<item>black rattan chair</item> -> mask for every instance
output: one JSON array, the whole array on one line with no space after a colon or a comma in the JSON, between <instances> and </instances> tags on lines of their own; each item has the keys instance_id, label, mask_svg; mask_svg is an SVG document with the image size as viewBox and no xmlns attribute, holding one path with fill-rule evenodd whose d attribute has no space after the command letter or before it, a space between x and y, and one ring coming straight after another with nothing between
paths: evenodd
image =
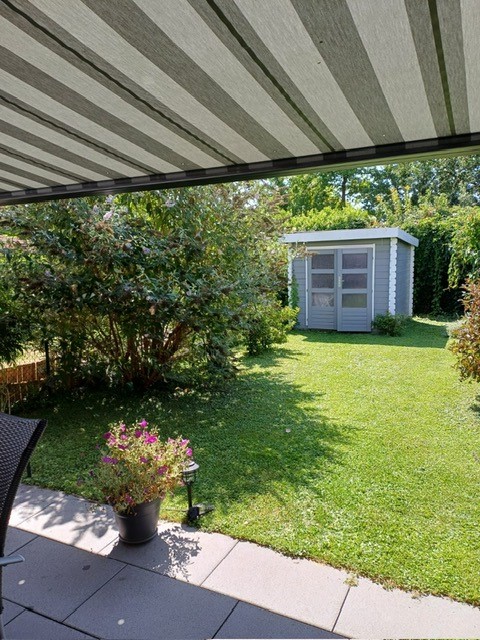
<instances>
[{"instance_id":1,"label":"black rattan chair","mask_svg":"<svg viewBox=\"0 0 480 640\"><path fill-rule=\"evenodd\" d=\"M4 552L8 524L14 500L20 481L23 472L36 445L46 426L46 422L42 420L24 419L6 414L0 413L0 639L5 638L2 622L3 603L2 598L2 571L4 566L23 561L23 557L17 554L5 557Z\"/></svg>"}]
</instances>

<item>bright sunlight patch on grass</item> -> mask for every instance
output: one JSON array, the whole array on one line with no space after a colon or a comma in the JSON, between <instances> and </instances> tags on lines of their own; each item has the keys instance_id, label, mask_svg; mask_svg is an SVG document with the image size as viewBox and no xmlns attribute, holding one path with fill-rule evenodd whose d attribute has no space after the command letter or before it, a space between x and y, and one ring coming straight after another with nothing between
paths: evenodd
<instances>
[{"instance_id":1,"label":"bright sunlight patch on grass","mask_svg":"<svg viewBox=\"0 0 480 640\"><path fill-rule=\"evenodd\" d=\"M194 486L195 500L214 503L217 510L200 521L200 527L251 540L293 555L313 558L362 574L389 585L450 596L480 605L480 506L478 498L480 483L480 419L476 402L478 386L460 382L453 367L444 323L415 319L402 337L316 332L294 332L285 346L263 357L244 359L240 378L224 391L211 394L181 394L168 400L163 396L111 396L101 392L57 401L55 408L35 412L49 419L49 425L33 459L34 483L92 497L92 490L76 481L87 474L96 457L95 445L113 421L143 419L163 425L164 436L181 434L191 439L196 460L201 464L199 482ZM184 491L180 491L161 508L163 517L180 520L186 507Z\"/></svg>"}]
</instances>

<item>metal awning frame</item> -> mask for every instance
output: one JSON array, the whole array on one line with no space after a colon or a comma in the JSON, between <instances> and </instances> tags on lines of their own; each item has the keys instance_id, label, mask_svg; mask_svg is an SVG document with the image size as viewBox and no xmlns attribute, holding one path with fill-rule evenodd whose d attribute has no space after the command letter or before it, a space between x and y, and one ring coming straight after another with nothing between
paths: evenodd
<instances>
[{"instance_id":1,"label":"metal awning frame","mask_svg":"<svg viewBox=\"0 0 480 640\"><path fill-rule=\"evenodd\" d=\"M438 138L368 147L344 151L236 165L164 174L160 174L56 186L14 191L0 196L0 206L4 206L95 195L106 195L145 190L159 190L216 183L260 179L304 173L317 170L332 171L364 166L428 159L472 153L480 153L480 133L472 133Z\"/></svg>"}]
</instances>

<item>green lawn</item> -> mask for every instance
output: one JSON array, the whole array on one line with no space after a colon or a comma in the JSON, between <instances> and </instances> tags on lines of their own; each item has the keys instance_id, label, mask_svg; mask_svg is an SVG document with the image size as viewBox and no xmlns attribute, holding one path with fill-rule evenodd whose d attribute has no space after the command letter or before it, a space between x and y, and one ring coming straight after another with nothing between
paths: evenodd
<instances>
[{"instance_id":1,"label":"green lawn","mask_svg":"<svg viewBox=\"0 0 480 640\"><path fill-rule=\"evenodd\" d=\"M202 472L195 490L197 500L214 503L217 511L201 520L201 527L252 540L292 555L314 558L393 586L440 594L480 605L480 500L480 418L476 404L477 385L459 382L450 352L446 350L445 324L419 319L411 323L404 337L394 338L370 335L347 335L318 332L295 332L284 347L264 357L244 359L239 379L221 393L201 395L185 393L170 399L162 397L113 397L105 393L58 401L54 409L42 410L50 424L34 458L34 483L89 496L87 487L76 482L94 462L96 442L112 421L144 418L164 425L164 435L182 434L191 439ZM184 490L164 504L162 516L180 520L185 506Z\"/></svg>"}]
</instances>

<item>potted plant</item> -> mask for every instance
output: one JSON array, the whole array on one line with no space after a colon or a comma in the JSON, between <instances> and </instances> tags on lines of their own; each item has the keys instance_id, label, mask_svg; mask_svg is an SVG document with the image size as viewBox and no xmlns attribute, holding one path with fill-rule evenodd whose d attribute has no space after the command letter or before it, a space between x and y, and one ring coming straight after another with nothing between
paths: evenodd
<instances>
[{"instance_id":1,"label":"potted plant","mask_svg":"<svg viewBox=\"0 0 480 640\"><path fill-rule=\"evenodd\" d=\"M161 441L157 429L149 427L147 421L144 420L128 428L123 422L103 435L105 442L101 450L101 459L92 475L96 485L101 491L105 501L113 507L121 541L130 544L139 544L148 541L156 535L160 505L166 493L182 483L182 472L189 462L192 452L188 440L180 438Z\"/></svg>"}]
</instances>

